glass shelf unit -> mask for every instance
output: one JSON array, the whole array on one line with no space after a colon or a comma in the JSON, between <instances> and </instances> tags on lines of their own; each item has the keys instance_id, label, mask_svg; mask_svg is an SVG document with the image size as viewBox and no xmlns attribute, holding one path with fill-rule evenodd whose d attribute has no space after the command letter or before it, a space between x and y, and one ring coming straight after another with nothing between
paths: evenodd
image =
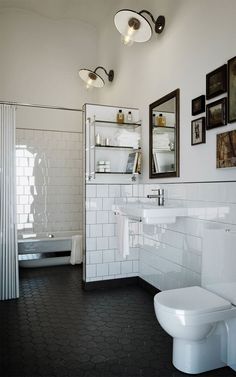
<instances>
[{"instance_id":1,"label":"glass shelf unit","mask_svg":"<svg viewBox=\"0 0 236 377\"><path fill-rule=\"evenodd\" d=\"M141 153L141 149L138 145L138 140L140 137L141 126L140 122L126 123L117 123L117 122L99 119L94 119L90 124L92 137L90 142L95 141L97 132L104 141L106 138L110 139L111 146L102 144L98 145L94 145L91 143L90 148L94 149L93 160L93 165L95 174L104 175L120 174L123 175L132 175L135 173L126 172L127 165L130 153ZM109 162L110 168L111 171L99 171L98 166L100 161ZM124 141L126 145L122 145L122 136L125 140ZM138 157L136 157L135 162L136 165L138 162ZM136 147L131 144L137 144Z\"/></svg>"},{"instance_id":2,"label":"glass shelf unit","mask_svg":"<svg viewBox=\"0 0 236 377\"><path fill-rule=\"evenodd\" d=\"M133 117L133 122L116 123L117 107L109 106L95 105L87 104L85 113L86 142L86 172L86 179L91 182L95 181L99 182L108 182L112 181L117 182L128 182L133 181L133 175L138 174L131 172L132 161L135 166L133 170L140 171L141 148L139 143L141 138L141 123L138 109L131 109ZM122 108L126 118L128 112L128 108ZM99 139L99 145L95 142ZM104 169L99 168L104 165ZM105 145L106 141L109 145ZM119 175L124 177L119 178Z\"/></svg>"}]
</instances>

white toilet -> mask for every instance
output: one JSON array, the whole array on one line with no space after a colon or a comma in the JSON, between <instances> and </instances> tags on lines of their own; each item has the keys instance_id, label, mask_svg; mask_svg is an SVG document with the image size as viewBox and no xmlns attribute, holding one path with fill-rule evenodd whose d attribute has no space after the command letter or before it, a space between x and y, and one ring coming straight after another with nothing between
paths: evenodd
<instances>
[{"instance_id":1,"label":"white toilet","mask_svg":"<svg viewBox=\"0 0 236 377\"><path fill-rule=\"evenodd\" d=\"M209 229L204 232L203 241L202 270L202 287L197 286L170 290L158 293L154 298L154 304L156 316L160 324L166 332L173 337L173 363L176 368L185 373L194 374L200 373L226 366L230 366L234 370L236 370L236 254L236 232L222 229Z\"/></svg>"}]
</instances>

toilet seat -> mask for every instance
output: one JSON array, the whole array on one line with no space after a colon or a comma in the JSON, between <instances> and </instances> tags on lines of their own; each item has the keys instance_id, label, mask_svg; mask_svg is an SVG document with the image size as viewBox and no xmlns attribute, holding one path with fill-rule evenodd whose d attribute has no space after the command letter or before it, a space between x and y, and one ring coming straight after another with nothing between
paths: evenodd
<instances>
[{"instance_id":1,"label":"toilet seat","mask_svg":"<svg viewBox=\"0 0 236 377\"><path fill-rule=\"evenodd\" d=\"M182 316L190 316L220 311L228 309L232 307L230 302L215 294L201 287L197 286L192 286L194 287L189 287L160 292L154 298L155 305L158 305L159 309L163 310L173 315Z\"/></svg>"}]
</instances>

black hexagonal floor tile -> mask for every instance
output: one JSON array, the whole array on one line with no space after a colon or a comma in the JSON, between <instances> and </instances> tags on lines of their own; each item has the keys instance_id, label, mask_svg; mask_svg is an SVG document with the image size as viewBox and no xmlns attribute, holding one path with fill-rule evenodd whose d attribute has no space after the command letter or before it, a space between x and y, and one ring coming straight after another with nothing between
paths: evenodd
<instances>
[{"instance_id":1,"label":"black hexagonal floor tile","mask_svg":"<svg viewBox=\"0 0 236 377\"><path fill-rule=\"evenodd\" d=\"M36 269L26 269L20 271L20 299L7 302L0 302L0 377L159 377L186 377L186 375L176 370L171 364L172 340L159 326L153 310L153 297L139 286L130 286L125 288L86 292L82 291L82 268L78 266L62 266ZM216 377L232 377L236 375L230 368L223 368L216 371L201 374L201 376Z\"/></svg>"}]
</instances>

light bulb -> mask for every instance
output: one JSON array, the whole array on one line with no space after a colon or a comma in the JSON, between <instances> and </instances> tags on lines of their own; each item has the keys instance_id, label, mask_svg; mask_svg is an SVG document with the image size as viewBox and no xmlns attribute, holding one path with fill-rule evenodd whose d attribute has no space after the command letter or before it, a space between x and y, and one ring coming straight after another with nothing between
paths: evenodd
<instances>
[{"instance_id":1,"label":"light bulb","mask_svg":"<svg viewBox=\"0 0 236 377\"><path fill-rule=\"evenodd\" d=\"M121 41L125 46L129 46L133 45L134 41L128 36L126 35L122 35L121 37Z\"/></svg>"},{"instance_id":2,"label":"light bulb","mask_svg":"<svg viewBox=\"0 0 236 377\"><path fill-rule=\"evenodd\" d=\"M127 46L131 46L132 45L134 41L133 40L133 36L136 31L133 27L128 26L127 30L125 34L126 35L122 35L121 40L123 44Z\"/></svg>"},{"instance_id":3,"label":"light bulb","mask_svg":"<svg viewBox=\"0 0 236 377\"><path fill-rule=\"evenodd\" d=\"M93 80L90 78L89 78L86 83L86 89L90 89L94 86L92 85L94 80Z\"/></svg>"}]
</instances>

